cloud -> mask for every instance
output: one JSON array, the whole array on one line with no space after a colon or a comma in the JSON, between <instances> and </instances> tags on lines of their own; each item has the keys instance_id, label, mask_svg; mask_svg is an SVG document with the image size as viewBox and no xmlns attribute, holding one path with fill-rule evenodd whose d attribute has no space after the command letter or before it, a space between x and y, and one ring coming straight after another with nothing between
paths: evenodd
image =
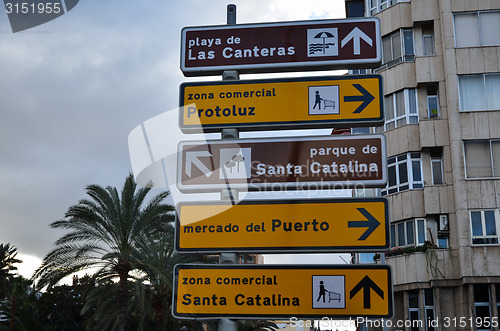
<instances>
[{"instance_id":1,"label":"cloud","mask_svg":"<svg viewBox=\"0 0 500 331\"><path fill-rule=\"evenodd\" d=\"M50 223L63 217L68 207L84 197L84 187L89 184L121 186L131 167L128 153L127 138L131 130L144 121L178 106L179 83L186 81L179 69L180 30L185 26L215 25L226 24L226 2L194 0L176 1L145 0L125 3L117 0L104 1L82 1L71 11L55 20L31 29L12 34L5 11L0 16L0 242L10 242L22 253L41 260L53 247L53 243L63 233L49 228ZM238 22L242 23L340 17L343 9L343 0L296 2L281 0L235 1L238 9ZM219 76L202 79L219 80ZM169 143L167 131L165 143Z\"/></svg>"}]
</instances>

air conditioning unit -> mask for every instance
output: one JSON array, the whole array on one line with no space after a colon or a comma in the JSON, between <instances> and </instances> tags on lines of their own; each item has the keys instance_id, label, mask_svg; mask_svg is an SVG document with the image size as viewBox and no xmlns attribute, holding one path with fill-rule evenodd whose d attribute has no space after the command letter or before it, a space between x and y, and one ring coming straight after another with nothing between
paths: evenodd
<instances>
[{"instance_id":1,"label":"air conditioning unit","mask_svg":"<svg viewBox=\"0 0 500 331\"><path fill-rule=\"evenodd\" d=\"M439 230L442 231L447 231L449 230L449 226L448 215L439 215Z\"/></svg>"}]
</instances>

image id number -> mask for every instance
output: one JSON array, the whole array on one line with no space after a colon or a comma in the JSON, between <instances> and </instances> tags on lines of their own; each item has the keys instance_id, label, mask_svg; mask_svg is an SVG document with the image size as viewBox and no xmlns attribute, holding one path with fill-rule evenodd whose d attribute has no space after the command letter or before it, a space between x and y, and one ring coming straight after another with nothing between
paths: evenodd
<instances>
[{"instance_id":1,"label":"image id number","mask_svg":"<svg viewBox=\"0 0 500 331\"><path fill-rule=\"evenodd\" d=\"M57 3L24 3L26 2L20 3L14 3L6 2L5 5L7 14L53 14L57 14L61 12L61 4L56 2Z\"/></svg>"},{"instance_id":2,"label":"image id number","mask_svg":"<svg viewBox=\"0 0 500 331\"><path fill-rule=\"evenodd\" d=\"M475 328L473 327L488 328L492 327L495 328L499 326L498 317L483 317L485 318L480 317L472 318L473 317L468 318L464 317L443 317L443 326L446 328L456 328L458 327L463 328L468 327Z\"/></svg>"}]
</instances>

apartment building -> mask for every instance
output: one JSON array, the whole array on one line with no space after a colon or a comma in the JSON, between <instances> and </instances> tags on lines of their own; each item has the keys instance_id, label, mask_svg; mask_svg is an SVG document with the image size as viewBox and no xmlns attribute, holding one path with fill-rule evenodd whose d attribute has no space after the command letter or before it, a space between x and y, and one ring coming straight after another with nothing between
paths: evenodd
<instances>
[{"instance_id":1,"label":"apartment building","mask_svg":"<svg viewBox=\"0 0 500 331\"><path fill-rule=\"evenodd\" d=\"M384 133L387 139L388 163L388 185L378 192L389 200L391 248L384 261L392 267L394 283L394 318L383 325L389 330L498 330L500 309L500 0L345 0L348 15L360 10L367 16L379 17L381 25L383 60L381 67L370 71L383 75L385 100L385 125L374 130ZM377 255L374 260L379 264L381 259Z\"/></svg>"}]
</instances>

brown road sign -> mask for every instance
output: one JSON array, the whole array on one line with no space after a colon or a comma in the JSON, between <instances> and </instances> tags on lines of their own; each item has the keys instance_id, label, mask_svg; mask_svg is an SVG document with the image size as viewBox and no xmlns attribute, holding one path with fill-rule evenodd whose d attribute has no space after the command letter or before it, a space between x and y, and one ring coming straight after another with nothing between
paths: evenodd
<instances>
[{"instance_id":1,"label":"brown road sign","mask_svg":"<svg viewBox=\"0 0 500 331\"><path fill-rule=\"evenodd\" d=\"M252 139L224 140L215 140L199 142L186 141L179 144L178 151L177 184L180 191L219 191L227 188L245 190L267 190L282 191L287 190L340 189L356 187L384 187L387 179L386 150L384 135L346 135L338 136L289 137Z\"/></svg>"},{"instance_id":2,"label":"brown road sign","mask_svg":"<svg viewBox=\"0 0 500 331\"><path fill-rule=\"evenodd\" d=\"M322 20L287 22L194 27L186 27L181 32L181 69L185 76L216 75L220 74L225 70L236 70L245 73L323 70L354 68L375 68L381 63L380 21L376 18L351 18L339 20Z\"/></svg>"},{"instance_id":3,"label":"brown road sign","mask_svg":"<svg viewBox=\"0 0 500 331\"><path fill-rule=\"evenodd\" d=\"M383 198L343 198L339 199L275 200L244 200L234 204L222 201L181 203L177 206L176 241L176 250L180 252L198 253L243 252L264 253L319 252L374 251L385 251L389 248L388 213L387 199Z\"/></svg>"},{"instance_id":4,"label":"brown road sign","mask_svg":"<svg viewBox=\"0 0 500 331\"><path fill-rule=\"evenodd\" d=\"M373 126L382 124L384 120L383 105L382 79L380 75L356 75L350 76L305 77L297 78L258 80L245 80L214 82L199 82L183 83L180 88L180 106L179 127L185 132L206 132L219 131L225 128L237 128L241 130L259 130L313 128L340 126Z\"/></svg>"},{"instance_id":5,"label":"brown road sign","mask_svg":"<svg viewBox=\"0 0 500 331\"><path fill-rule=\"evenodd\" d=\"M177 318L197 319L215 319L223 317L234 318L260 318L264 319L283 318L318 318L329 316L349 318L361 316L366 317L391 317L393 313L393 295L391 270L389 266L381 265L191 265L175 265L174 277L173 314Z\"/></svg>"}]
</instances>

